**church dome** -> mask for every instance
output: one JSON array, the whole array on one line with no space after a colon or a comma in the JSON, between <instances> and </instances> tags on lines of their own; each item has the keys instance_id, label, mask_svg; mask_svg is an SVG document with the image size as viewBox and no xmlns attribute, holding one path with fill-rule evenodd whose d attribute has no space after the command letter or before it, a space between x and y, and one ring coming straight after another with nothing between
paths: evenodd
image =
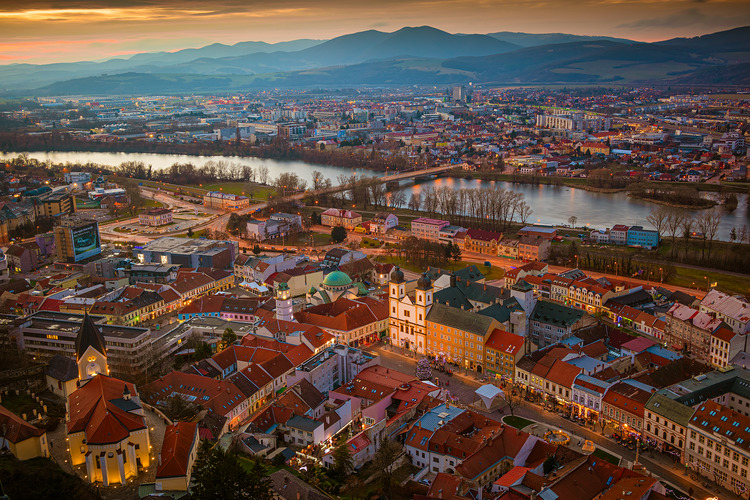
<instances>
[{"instance_id":1,"label":"church dome","mask_svg":"<svg viewBox=\"0 0 750 500\"><path fill-rule=\"evenodd\" d=\"M351 284L352 282L351 278L346 274L340 271L333 271L326 276L322 283L324 286L337 288L340 287L345 287Z\"/></svg>"},{"instance_id":2,"label":"church dome","mask_svg":"<svg viewBox=\"0 0 750 500\"><path fill-rule=\"evenodd\" d=\"M401 271L399 267L396 267L392 274L392 281L396 283L402 282L405 279L403 271Z\"/></svg>"},{"instance_id":3,"label":"church dome","mask_svg":"<svg viewBox=\"0 0 750 500\"><path fill-rule=\"evenodd\" d=\"M418 279L417 284L417 288L421 290L428 290L432 287L431 283L431 279L427 275L426 273L423 273L421 277Z\"/></svg>"}]
</instances>

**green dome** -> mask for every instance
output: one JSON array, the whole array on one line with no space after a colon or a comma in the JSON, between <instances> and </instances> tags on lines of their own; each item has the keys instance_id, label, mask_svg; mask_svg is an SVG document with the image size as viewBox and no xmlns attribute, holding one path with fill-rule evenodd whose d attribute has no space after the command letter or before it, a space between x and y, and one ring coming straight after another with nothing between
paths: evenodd
<instances>
[{"instance_id":1,"label":"green dome","mask_svg":"<svg viewBox=\"0 0 750 500\"><path fill-rule=\"evenodd\" d=\"M327 275L323 281L323 285L331 287L340 287L350 285L352 282L351 278L346 274L340 271L333 271Z\"/></svg>"}]
</instances>

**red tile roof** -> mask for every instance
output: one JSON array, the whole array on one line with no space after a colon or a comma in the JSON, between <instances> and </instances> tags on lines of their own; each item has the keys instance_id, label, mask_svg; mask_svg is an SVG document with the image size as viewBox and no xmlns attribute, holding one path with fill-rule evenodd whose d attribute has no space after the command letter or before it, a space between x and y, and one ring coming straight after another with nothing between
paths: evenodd
<instances>
[{"instance_id":1,"label":"red tile roof","mask_svg":"<svg viewBox=\"0 0 750 500\"><path fill-rule=\"evenodd\" d=\"M41 436L46 433L44 429L38 428L24 420L20 416L16 415L4 407L0 405L0 426L4 433L4 438L13 443L20 443L30 438Z\"/></svg>"},{"instance_id":2,"label":"red tile roof","mask_svg":"<svg viewBox=\"0 0 750 500\"><path fill-rule=\"evenodd\" d=\"M135 388L132 384L104 375L99 374L69 396L69 420L67 424L68 434L85 431L87 442L91 444L111 444L119 442L127 438L132 431L146 428L145 418L140 415L126 411L117 406L114 401L122 399L126 388L132 396L136 396Z\"/></svg>"},{"instance_id":3,"label":"red tile roof","mask_svg":"<svg viewBox=\"0 0 750 500\"><path fill-rule=\"evenodd\" d=\"M166 428L162 447L160 457L161 462L157 469L156 474L156 479L186 476L190 465L190 456L193 449L198 444L197 427L197 423L189 422L179 422L170 425Z\"/></svg>"}]
</instances>

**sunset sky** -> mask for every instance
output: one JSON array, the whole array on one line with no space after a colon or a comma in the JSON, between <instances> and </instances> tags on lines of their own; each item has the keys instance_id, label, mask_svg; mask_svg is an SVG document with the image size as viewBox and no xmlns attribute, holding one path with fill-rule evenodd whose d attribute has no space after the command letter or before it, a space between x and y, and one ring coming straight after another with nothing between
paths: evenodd
<instances>
[{"instance_id":1,"label":"sunset sky","mask_svg":"<svg viewBox=\"0 0 750 500\"><path fill-rule=\"evenodd\" d=\"M124 0L112 1L76 0L55 2L34 0L13 2L0 0L0 64L66 62L82 60L97 60L143 52L199 47L216 42L229 44L249 40L275 42L302 38L327 39L348 33L370 29L393 31L405 26L428 25L454 33L483 33L499 31L519 31L535 33L558 32L578 34L615 36L644 41L652 41L681 36L694 36L750 24L750 0L669 0L656 3L646 0L378 0L374 1L346 0L311 1L307 0L260 1L256 0Z\"/></svg>"}]
</instances>

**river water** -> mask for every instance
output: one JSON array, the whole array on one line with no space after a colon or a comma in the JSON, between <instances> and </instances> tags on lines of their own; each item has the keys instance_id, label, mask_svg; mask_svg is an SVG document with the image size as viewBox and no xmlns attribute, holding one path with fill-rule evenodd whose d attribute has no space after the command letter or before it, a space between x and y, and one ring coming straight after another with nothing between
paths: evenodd
<instances>
[{"instance_id":1,"label":"river water","mask_svg":"<svg viewBox=\"0 0 750 500\"><path fill-rule=\"evenodd\" d=\"M513 184L506 182L471 180L456 178L440 178L431 181L404 185L408 199L410 194L426 187L450 186L456 189L484 187L511 190L523 193L526 201L532 208L534 212L529 222L545 224L564 224L572 214L578 218L577 225L592 228L606 228L618 224L651 226L646 219L652 209L658 205L642 200L632 199L625 193L600 193L562 186ZM269 170L269 178L274 178L284 172L294 172L310 184L312 171L316 169L335 183L340 174L350 175L354 173L369 175L381 175L365 169L351 169L293 161L280 161L248 157L221 157L136 153L74 152L31 152L27 156L43 161L49 160L55 163L93 163L115 166L127 161L135 161L150 165L156 170L166 168L175 163L191 163L199 167L207 162L220 160L248 165L255 169L265 165ZM735 211L728 213L719 207L717 211L721 216L719 239L728 240L732 227L736 227L738 232L743 225L750 227L750 210L746 194L738 195L739 205ZM0 153L0 159L16 158L17 153ZM690 212L697 215L700 211L695 210Z\"/></svg>"}]
</instances>

